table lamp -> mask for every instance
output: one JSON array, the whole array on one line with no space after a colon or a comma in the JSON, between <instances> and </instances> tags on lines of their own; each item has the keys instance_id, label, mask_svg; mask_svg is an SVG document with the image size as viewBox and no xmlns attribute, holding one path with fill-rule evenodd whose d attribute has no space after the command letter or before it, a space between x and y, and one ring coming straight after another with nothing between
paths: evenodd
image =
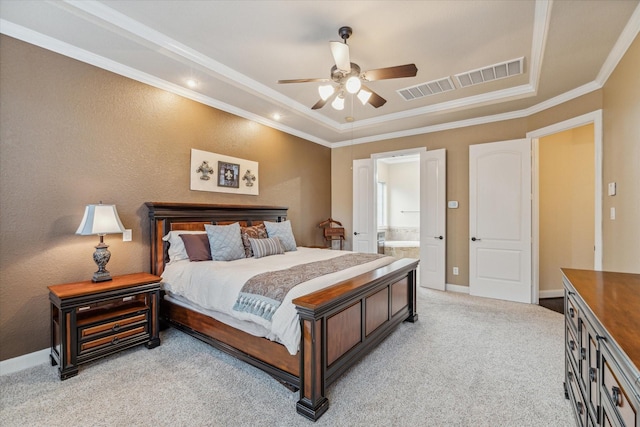
<instances>
[{"instance_id":1,"label":"table lamp","mask_svg":"<svg viewBox=\"0 0 640 427\"><path fill-rule=\"evenodd\" d=\"M110 258L111 254L103 240L104 235L109 234L123 233L125 229L118 216L115 205L105 205L101 202L98 204L91 204L86 206L83 219L79 227L75 233L79 235L98 235L100 239L99 243L95 248L96 250L93 255L94 262L98 265L98 270L93 274L92 282L99 282L112 280L110 274L105 268Z\"/></svg>"}]
</instances>

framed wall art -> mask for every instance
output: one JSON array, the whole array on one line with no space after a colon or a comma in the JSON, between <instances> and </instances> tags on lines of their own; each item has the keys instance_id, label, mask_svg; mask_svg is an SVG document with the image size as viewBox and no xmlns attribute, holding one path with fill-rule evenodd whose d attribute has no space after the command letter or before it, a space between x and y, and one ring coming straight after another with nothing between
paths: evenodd
<instances>
[{"instance_id":1,"label":"framed wall art","mask_svg":"<svg viewBox=\"0 0 640 427\"><path fill-rule=\"evenodd\" d=\"M200 150L191 149L190 176L190 189L197 191L205 191L255 195L259 195L258 162L252 161Z\"/></svg>"},{"instance_id":2,"label":"framed wall art","mask_svg":"<svg viewBox=\"0 0 640 427\"><path fill-rule=\"evenodd\" d=\"M239 188L239 173L240 165L221 161L218 161L218 186L223 187Z\"/></svg>"}]
</instances>

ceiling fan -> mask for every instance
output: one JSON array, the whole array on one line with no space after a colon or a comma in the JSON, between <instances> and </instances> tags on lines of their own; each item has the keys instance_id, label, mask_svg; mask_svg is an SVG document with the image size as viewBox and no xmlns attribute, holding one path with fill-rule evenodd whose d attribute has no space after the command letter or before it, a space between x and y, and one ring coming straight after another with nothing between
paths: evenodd
<instances>
[{"instance_id":1,"label":"ceiling fan","mask_svg":"<svg viewBox=\"0 0 640 427\"><path fill-rule=\"evenodd\" d=\"M365 71L361 73L361 68L356 64L350 61L349 48L346 41L352 34L352 27L345 26L340 28L338 32L344 42L330 41L330 48L335 64L331 69L330 78L316 78L285 80L278 80L279 84L315 82L328 82L329 84L319 86L318 90L321 98L317 103L312 106L313 110L322 108L326 103L332 100L331 104L333 108L341 111L344 107L344 101L345 91L356 95L363 105L368 103L377 109L386 103L385 99L363 84L363 82L370 82L378 80L399 78L416 76L417 72L416 64L409 64Z\"/></svg>"}]
</instances>

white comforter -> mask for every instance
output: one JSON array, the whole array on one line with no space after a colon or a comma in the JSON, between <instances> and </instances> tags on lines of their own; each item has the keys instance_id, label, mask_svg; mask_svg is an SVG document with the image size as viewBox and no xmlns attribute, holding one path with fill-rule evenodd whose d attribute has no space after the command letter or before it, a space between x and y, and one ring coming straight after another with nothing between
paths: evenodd
<instances>
[{"instance_id":1,"label":"white comforter","mask_svg":"<svg viewBox=\"0 0 640 427\"><path fill-rule=\"evenodd\" d=\"M300 339L300 330L297 312L291 301L300 296L331 285L338 282L391 263L395 258L386 257L341 271L316 278L295 287L290 291L270 321L249 313L232 310L240 291L246 281L259 273L284 269L300 264L329 259L347 253L346 251L315 249L299 247L297 251L287 252L283 255L275 255L257 259L249 258L232 261L214 261L192 262L186 260L168 263L162 275L164 289L189 301L205 309L225 314L239 320L253 322L262 326L268 331L266 338L282 343L293 356L297 353Z\"/></svg>"}]
</instances>

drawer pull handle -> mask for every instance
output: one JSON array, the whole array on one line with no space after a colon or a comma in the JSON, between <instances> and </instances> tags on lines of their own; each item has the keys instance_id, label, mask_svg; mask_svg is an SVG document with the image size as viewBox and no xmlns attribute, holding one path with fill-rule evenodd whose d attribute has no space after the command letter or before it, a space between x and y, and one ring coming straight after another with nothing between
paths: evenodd
<instances>
[{"instance_id":1,"label":"drawer pull handle","mask_svg":"<svg viewBox=\"0 0 640 427\"><path fill-rule=\"evenodd\" d=\"M622 396L621 392L619 388L615 386L612 386L612 398L614 402L615 406L621 407L622 405Z\"/></svg>"},{"instance_id":2,"label":"drawer pull handle","mask_svg":"<svg viewBox=\"0 0 640 427\"><path fill-rule=\"evenodd\" d=\"M575 317L575 310L571 307L570 306L569 311L570 317L573 318Z\"/></svg>"},{"instance_id":3,"label":"drawer pull handle","mask_svg":"<svg viewBox=\"0 0 640 427\"><path fill-rule=\"evenodd\" d=\"M575 350L576 346L575 342L572 340L570 340L569 343L570 350L573 351Z\"/></svg>"},{"instance_id":4,"label":"drawer pull handle","mask_svg":"<svg viewBox=\"0 0 640 427\"><path fill-rule=\"evenodd\" d=\"M119 339L117 336L113 338L111 342L112 345L117 345L119 341Z\"/></svg>"},{"instance_id":5,"label":"drawer pull handle","mask_svg":"<svg viewBox=\"0 0 640 427\"><path fill-rule=\"evenodd\" d=\"M581 358L582 360L586 360L586 348L582 347L580 350Z\"/></svg>"},{"instance_id":6,"label":"drawer pull handle","mask_svg":"<svg viewBox=\"0 0 640 427\"><path fill-rule=\"evenodd\" d=\"M582 415L584 414L584 406L582 402L577 402L577 406L578 412L581 416Z\"/></svg>"},{"instance_id":7,"label":"drawer pull handle","mask_svg":"<svg viewBox=\"0 0 640 427\"><path fill-rule=\"evenodd\" d=\"M569 371L568 373L568 377L570 381L573 381L573 372Z\"/></svg>"},{"instance_id":8,"label":"drawer pull handle","mask_svg":"<svg viewBox=\"0 0 640 427\"><path fill-rule=\"evenodd\" d=\"M112 331L116 332L120 330L121 326L117 323L113 325L112 330Z\"/></svg>"},{"instance_id":9,"label":"drawer pull handle","mask_svg":"<svg viewBox=\"0 0 640 427\"><path fill-rule=\"evenodd\" d=\"M596 382L597 378L597 372L596 368L592 367L590 367L589 370L589 378L591 382Z\"/></svg>"}]
</instances>

